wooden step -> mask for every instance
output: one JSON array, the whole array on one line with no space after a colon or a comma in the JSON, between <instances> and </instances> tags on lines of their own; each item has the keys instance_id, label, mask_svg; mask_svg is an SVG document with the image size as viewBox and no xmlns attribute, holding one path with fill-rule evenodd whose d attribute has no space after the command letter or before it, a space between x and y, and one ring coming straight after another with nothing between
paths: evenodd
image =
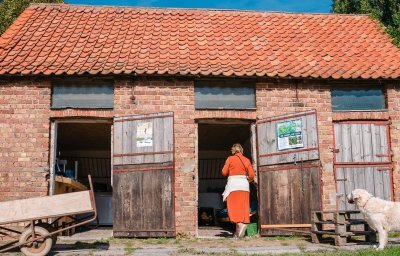
<instances>
[{"instance_id":1,"label":"wooden step","mask_svg":"<svg viewBox=\"0 0 400 256\"><path fill-rule=\"evenodd\" d=\"M317 231L311 230L312 233L317 234L325 234L332 235L347 236L364 235L370 235L375 233L375 231L355 231L340 233L336 233L335 230L331 230Z\"/></svg>"},{"instance_id":2,"label":"wooden step","mask_svg":"<svg viewBox=\"0 0 400 256\"><path fill-rule=\"evenodd\" d=\"M332 220L316 221L312 222L315 224L325 224L342 225L352 225L363 224L367 224L367 222L365 220L361 219L353 219L343 222L336 222Z\"/></svg>"},{"instance_id":3,"label":"wooden step","mask_svg":"<svg viewBox=\"0 0 400 256\"><path fill-rule=\"evenodd\" d=\"M342 211L338 210L340 211L336 210L331 210L333 211L314 211L311 213L324 214L338 213L341 214L357 214L361 212L359 211L355 211L357 210L352 211L348 211L344 210Z\"/></svg>"}]
</instances>

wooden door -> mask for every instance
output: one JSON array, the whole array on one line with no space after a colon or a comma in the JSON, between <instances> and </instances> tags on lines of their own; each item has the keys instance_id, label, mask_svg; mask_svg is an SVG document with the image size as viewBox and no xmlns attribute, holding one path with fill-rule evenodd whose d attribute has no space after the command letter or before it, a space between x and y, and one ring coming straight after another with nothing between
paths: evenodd
<instances>
[{"instance_id":1,"label":"wooden door","mask_svg":"<svg viewBox=\"0 0 400 256\"><path fill-rule=\"evenodd\" d=\"M381 122L365 121L346 121L348 122L334 123L334 129L335 143L334 158L335 176L337 192L337 206L339 210L355 210L355 206L347 203L346 196L353 190L357 188L365 189L372 194L383 199L392 200L392 186L391 163L388 122L380 121Z\"/></svg>"},{"instance_id":2,"label":"wooden door","mask_svg":"<svg viewBox=\"0 0 400 256\"><path fill-rule=\"evenodd\" d=\"M259 206L261 230L261 235L271 235L286 234L290 233L290 227L296 229L301 229L305 227L311 226L311 210L321 210L320 176L319 155L316 111L310 111L269 118L257 122L258 172L259 170ZM291 145L290 136L296 137ZM280 141L285 138L287 141Z\"/></svg>"},{"instance_id":3,"label":"wooden door","mask_svg":"<svg viewBox=\"0 0 400 256\"><path fill-rule=\"evenodd\" d=\"M342 164L368 164L370 163L375 164L390 163L389 146L388 140L389 132L387 122L378 122L374 123L370 122L347 122L343 123L334 123L335 145L335 164L339 165Z\"/></svg>"},{"instance_id":4,"label":"wooden door","mask_svg":"<svg viewBox=\"0 0 400 256\"><path fill-rule=\"evenodd\" d=\"M351 193L351 191L357 188L364 189L368 191L375 196L387 200L391 200L391 178L390 176L391 170L389 166L366 166L354 167L355 166L347 168L343 167L335 169L336 180L337 184L338 196L338 210L357 210L354 204L349 204L347 201L346 196Z\"/></svg>"},{"instance_id":5,"label":"wooden door","mask_svg":"<svg viewBox=\"0 0 400 256\"><path fill-rule=\"evenodd\" d=\"M173 112L153 114L118 117L114 119L113 148L113 233L115 237L170 237L175 236L174 193L174 157Z\"/></svg>"}]
</instances>

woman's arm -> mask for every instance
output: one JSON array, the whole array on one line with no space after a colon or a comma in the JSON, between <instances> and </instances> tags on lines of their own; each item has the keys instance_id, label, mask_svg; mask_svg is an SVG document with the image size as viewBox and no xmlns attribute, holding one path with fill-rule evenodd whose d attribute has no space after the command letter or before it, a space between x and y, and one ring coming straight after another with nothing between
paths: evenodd
<instances>
[{"instance_id":1,"label":"woman's arm","mask_svg":"<svg viewBox=\"0 0 400 256\"><path fill-rule=\"evenodd\" d=\"M222 175L224 176L228 176L229 174L230 158L231 157L228 157L222 170Z\"/></svg>"},{"instance_id":2,"label":"woman's arm","mask_svg":"<svg viewBox=\"0 0 400 256\"><path fill-rule=\"evenodd\" d=\"M255 173L252 167L252 165L250 161L249 160L248 168L247 166L248 174L248 180L250 181L254 180L255 176Z\"/></svg>"}]
</instances>

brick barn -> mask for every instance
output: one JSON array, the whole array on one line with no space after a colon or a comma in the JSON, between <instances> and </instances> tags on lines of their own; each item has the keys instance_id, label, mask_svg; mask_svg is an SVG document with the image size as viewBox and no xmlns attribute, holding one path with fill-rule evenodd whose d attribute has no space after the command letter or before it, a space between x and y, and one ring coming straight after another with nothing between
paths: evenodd
<instances>
[{"instance_id":1,"label":"brick barn","mask_svg":"<svg viewBox=\"0 0 400 256\"><path fill-rule=\"evenodd\" d=\"M298 228L310 223L310 210L354 209L343 198L353 188L365 188L381 198L399 201L400 119L400 51L378 23L363 15L303 14L254 11L107 7L49 4L31 4L0 38L0 200L4 201L55 194L55 178L60 175L71 175L83 184L87 183L87 174L91 174L94 180L102 225L113 225L114 235L119 237L196 236L204 226L225 226L221 196L226 181L219 173L233 143L242 143L257 172L259 188L251 194L257 221L262 226L262 235L280 233L267 227L277 224Z\"/></svg>"}]
</instances>

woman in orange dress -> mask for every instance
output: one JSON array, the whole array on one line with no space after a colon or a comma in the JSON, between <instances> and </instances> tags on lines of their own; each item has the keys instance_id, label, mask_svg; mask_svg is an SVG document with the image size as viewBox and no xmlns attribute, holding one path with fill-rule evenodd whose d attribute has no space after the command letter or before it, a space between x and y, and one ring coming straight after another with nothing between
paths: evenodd
<instances>
[{"instance_id":1,"label":"woman in orange dress","mask_svg":"<svg viewBox=\"0 0 400 256\"><path fill-rule=\"evenodd\" d=\"M243 155L243 147L237 143L232 146L231 150L232 156L228 157L222 171L222 176L228 176L228 181L223 194L223 199L227 201L228 215L231 222L236 224L236 229L234 237L243 237L248 223L250 223L250 214L249 210L250 206L250 195L249 182L253 181L255 175L250 160Z\"/></svg>"}]
</instances>

